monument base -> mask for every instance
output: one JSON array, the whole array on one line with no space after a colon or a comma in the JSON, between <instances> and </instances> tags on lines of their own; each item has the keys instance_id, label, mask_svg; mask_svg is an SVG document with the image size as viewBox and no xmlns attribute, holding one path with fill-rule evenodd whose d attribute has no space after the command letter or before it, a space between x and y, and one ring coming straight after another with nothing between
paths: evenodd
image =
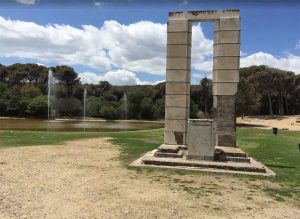
<instances>
[{"instance_id":1,"label":"monument base","mask_svg":"<svg viewBox=\"0 0 300 219\"><path fill-rule=\"evenodd\" d=\"M183 149L174 150L170 153L170 151L166 152L166 156L159 154L161 150L156 149L147 153L143 156L137 160L133 162L130 166L139 167L155 167L164 168L181 169L201 171L244 174L267 176L277 176L274 172L265 166L261 163L246 155L241 149L233 147L224 147L217 146L215 149L215 157L211 160L205 160L193 159L187 155L187 150ZM180 156L170 156L170 154L176 154L180 154ZM167 147L162 145L162 149ZM176 147L170 147L173 149Z\"/></svg>"}]
</instances>

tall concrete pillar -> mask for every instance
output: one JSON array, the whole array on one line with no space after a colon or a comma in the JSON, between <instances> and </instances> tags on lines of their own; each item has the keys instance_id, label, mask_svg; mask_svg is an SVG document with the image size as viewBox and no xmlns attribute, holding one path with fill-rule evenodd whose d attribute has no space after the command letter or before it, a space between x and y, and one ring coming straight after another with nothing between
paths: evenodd
<instances>
[{"instance_id":1,"label":"tall concrete pillar","mask_svg":"<svg viewBox=\"0 0 300 219\"><path fill-rule=\"evenodd\" d=\"M171 20L168 22L167 45L167 56L166 79L165 115L164 145L186 145L187 125L187 118L189 118L190 104L190 77L191 55L191 22L185 19L186 20Z\"/></svg>"},{"instance_id":2,"label":"tall concrete pillar","mask_svg":"<svg viewBox=\"0 0 300 219\"><path fill-rule=\"evenodd\" d=\"M213 78L213 97L214 101L213 105L215 133L214 145L225 146L236 146L235 111L235 95L237 91L237 84L239 80L240 32L240 18L238 10L217 10L215 11L170 12L169 17L167 41L167 57L166 80L165 124L164 145L185 145L188 128L187 123L189 118L190 98L190 79L191 57L191 36L192 22L212 21L215 22L214 39Z\"/></svg>"},{"instance_id":3,"label":"tall concrete pillar","mask_svg":"<svg viewBox=\"0 0 300 219\"><path fill-rule=\"evenodd\" d=\"M215 145L224 146L236 146L236 129L235 106L235 95L237 91L237 86L239 79L240 42L240 18L222 18L215 21L214 38L214 47L213 70L213 107L215 127Z\"/></svg>"}]
</instances>

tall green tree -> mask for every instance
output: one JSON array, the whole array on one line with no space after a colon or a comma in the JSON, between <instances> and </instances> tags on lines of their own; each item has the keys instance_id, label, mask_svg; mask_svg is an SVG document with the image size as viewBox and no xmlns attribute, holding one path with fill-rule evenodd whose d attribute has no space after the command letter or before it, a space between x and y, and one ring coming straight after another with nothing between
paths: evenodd
<instances>
[{"instance_id":1,"label":"tall green tree","mask_svg":"<svg viewBox=\"0 0 300 219\"><path fill-rule=\"evenodd\" d=\"M73 93L73 88L75 85L79 83L80 79L78 78L78 74L75 72L73 68L66 66L58 66L54 68L53 69L53 74L56 79L62 84L66 87L66 98L71 98Z\"/></svg>"}]
</instances>

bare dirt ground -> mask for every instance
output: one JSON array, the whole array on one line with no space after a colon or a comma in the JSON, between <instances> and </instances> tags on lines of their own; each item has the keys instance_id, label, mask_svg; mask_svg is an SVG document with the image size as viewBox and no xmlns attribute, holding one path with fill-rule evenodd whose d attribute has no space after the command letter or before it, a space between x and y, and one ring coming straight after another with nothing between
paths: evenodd
<instances>
[{"instance_id":1,"label":"bare dirt ground","mask_svg":"<svg viewBox=\"0 0 300 219\"><path fill-rule=\"evenodd\" d=\"M257 126L261 128L269 128L276 127L280 129L287 129L293 131L300 131L300 115L297 115L293 116L278 116L274 118L267 117L265 116L245 117L243 119L240 117L237 118L237 123L240 124L244 124L253 126Z\"/></svg>"},{"instance_id":2,"label":"bare dirt ground","mask_svg":"<svg viewBox=\"0 0 300 219\"><path fill-rule=\"evenodd\" d=\"M241 178L228 175L194 174L182 175L163 170L151 171L147 170L127 169L120 161L120 147L110 143L108 139L101 138L95 139L74 141L56 146L41 146L0 149L0 218L115 218L290 218L294 219L300 217L300 209L292 200L277 201L261 190L266 187L281 187L269 180L245 177Z\"/></svg>"}]
</instances>

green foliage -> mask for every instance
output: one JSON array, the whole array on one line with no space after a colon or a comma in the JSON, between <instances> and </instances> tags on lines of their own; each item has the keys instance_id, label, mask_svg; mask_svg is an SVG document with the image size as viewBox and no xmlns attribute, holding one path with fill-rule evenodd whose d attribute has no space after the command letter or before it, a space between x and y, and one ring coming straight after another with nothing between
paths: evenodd
<instances>
[{"instance_id":1,"label":"green foliage","mask_svg":"<svg viewBox=\"0 0 300 219\"><path fill-rule=\"evenodd\" d=\"M236 98L236 112L238 116L242 116L245 114L250 115L254 113L257 108L257 99L255 93L255 89L253 85L247 80L245 78L241 78L239 83L238 86L238 90Z\"/></svg>"},{"instance_id":2,"label":"green foliage","mask_svg":"<svg viewBox=\"0 0 300 219\"><path fill-rule=\"evenodd\" d=\"M144 98L141 103L140 108L140 114L141 118L147 119L150 120L153 118L153 102L151 98Z\"/></svg>"},{"instance_id":3,"label":"green foliage","mask_svg":"<svg viewBox=\"0 0 300 219\"><path fill-rule=\"evenodd\" d=\"M66 89L66 97L69 98L71 97L73 91L73 87L77 84L79 83L78 75L74 70L73 68L66 66L58 66L54 68L53 69L54 72L53 75L61 84L65 85Z\"/></svg>"},{"instance_id":4,"label":"green foliage","mask_svg":"<svg viewBox=\"0 0 300 219\"><path fill-rule=\"evenodd\" d=\"M97 117L101 117L100 112L102 106L110 106L103 109L106 112L110 111L114 114L109 116L105 113L105 118L124 119L124 104L122 99L125 93L127 94L128 103L127 114L127 119L155 119L159 120L164 118L164 107L165 83L160 83L156 85L115 86L106 81L101 81L96 84L81 84L77 74L72 67L64 66L57 66L52 68L55 82L52 86L52 97L57 116L82 116L83 96L84 88L87 88L87 97L92 97L87 103L87 116ZM251 115L300 114L300 76L292 72L267 67L268 66L253 66L240 69L240 80L236 97L236 109L237 115ZM9 66L0 65L0 110L1 115L14 116L41 116L33 114L37 111L26 114L27 107L35 97L40 96L47 95L48 68L34 64L21 64L17 63ZM198 85L191 85L190 94L191 99L190 112L191 118L212 118L212 83L211 79L203 78ZM64 106L67 102L69 106Z\"/></svg>"},{"instance_id":5,"label":"green foliage","mask_svg":"<svg viewBox=\"0 0 300 219\"><path fill-rule=\"evenodd\" d=\"M89 97L87 103L87 107L88 115L92 117L96 117L94 118L100 117L100 109L101 105L99 99L97 97L91 96L93 97Z\"/></svg>"},{"instance_id":6,"label":"green foliage","mask_svg":"<svg viewBox=\"0 0 300 219\"><path fill-rule=\"evenodd\" d=\"M195 104L191 99L190 104L190 118L192 119L196 119L198 118L198 114L199 110L197 104Z\"/></svg>"},{"instance_id":7,"label":"green foliage","mask_svg":"<svg viewBox=\"0 0 300 219\"><path fill-rule=\"evenodd\" d=\"M27 107L26 113L29 115L41 116L45 116L47 115L48 107L48 97L44 95L45 96L38 96L32 99L31 100Z\"/></svg>"},{"instance_id":8,"label":"green foliage","mask_svg":"<svg viewBox=\"0 0 300 219\"><path fill-rule=\"evenodd\" d=\"M145 97L146 96L144 92L130 92L128 95L128 100L129 104L128 109L128 117L131 119L141 119L141 103Z\"/></svg>"},{"instance_id":9,"label":"green foliage","mask_svg":"<svg viewBox=\"0 0 300 219\"><path fill-rule=\"evenodd\" d=\"M0 116L3 115L7 114L6 113L7 106L6 103L7 103L5 99L0 99Z\"/></svg>"},{"instance_id":10,"label":"green foliage","mask_svg":"<svg viewBox=\"0 0 300 219\"><path fill-rule=\"evenodd\" d=\"M56 113L61 116L66 116L71 117L78 116L81 112L81 103L78 99L74 98L61 98L59 99L53 103Z\"/></svg>"},{"instance_id":11,"label":"green foliage","mask_svg":"<svg viewBox=\"0 0 300 219\"><path fill-rule=\"evenodd\" d=\"M101 118L112 120L117 118L117 114L115 108L111 105L105 105L101 107L100 112L100 117L103 117Z\"/></svg>"},{"instance_id":12,"label":"green foliage","mask_svg":"<svg viewBox=\"0 0 300 219\"><path fill-rule=\"evenodd\" d=\"M28 84L24 85L21 89L21 93L23 97L28 98L32 98L42 95L40 88L35 86L31 84Z\"/></svg>"},{"instance_id":13,"label":"green foliage","mask_svg":"<svg viewBox=\"0 0 300 219\"><path fill-rule=\"evenodd\" d=\"M156 100L155 104L153 108L153 118L158 120L159 119L163 119L165 116L165 99L164 97L161 99Z\"/></svg>"}]
</instances>

